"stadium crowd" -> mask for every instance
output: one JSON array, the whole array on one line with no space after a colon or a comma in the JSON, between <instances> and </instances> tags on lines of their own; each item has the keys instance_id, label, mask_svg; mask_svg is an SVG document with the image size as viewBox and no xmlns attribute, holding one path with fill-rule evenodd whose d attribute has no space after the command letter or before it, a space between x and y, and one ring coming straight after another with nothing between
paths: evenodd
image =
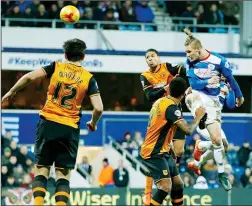
<instances>
[{"instance_id":1,"label":"stadium crowd","mask_svg":"<svg viewBox=\"0 0 252 206\"><path fill-rule=\"evenodd\" d=\"M241 147L235 145L230 142L228 148L226 155L225 164L225 171L228 175L228 177L233 187L240 187L252 188L252 149L249 142L244 142ZM202 176L197 177L193 171L187 168L187 163L193 160L193 153L196 140L202 139L198 133L195 133L192 140L187 144L185 148L185 152L180 163L180 170L186 187L193 187L197 189L216 188L220 187L217 176L217 167L214 160L208 160L201 168ZM140 132L135 132L133 137L131 133L127 132L124 136L121 142L122 147L131 153L134 157L139 158L139 153L140 147L143 142L143 138Z\"/></svg>"},{"instance_id":2,"label":"stadium crowd","mask_svg":"<svg viewBox=\"0 0 252 206\"><path fill-rule=\"evenodd\" d=\"M3 134L1 137L1 148L2 146L1 155L1 186L4 187L10 187L8 188L16 187L20 187L29 188L34 177L34 169L32 165L33 163L34 158L34 154L30 151L29 151L27 146L25 145L18 146L16 141L12 136L11 132L7 131L4 136Z\"/></svg>"},{"instance_id":3,"label":"stadium crowd","mask_svg":"<svg viewBox=\"0 0 252 206\"><path fill-rule=\"evenodd\" d=\"M122 1L113 1L109 0L103 1L80 1L76 0L70 1L65 1L61 0L57 1L22 0L16 1L11 1L7 0L5 1L1 1L2 14L2 18L25 18L30 19L34 18L39 19L59 19L60 10L66 5L72 5L78 8L81 15L80 20L84 20L88 21L92 20L97 21L131 22L150 23L155 23L155 11L148 5L149 1L145 0L131 1L132 0ZM196 1L190 2L182 1L170 1L158 0L157 3L160 8L164 11L164 16L191 18L196 18L198 24L233 25L239 25L239 6L238 2L215 1L205 2ZM11 21L9 26L46 27L51 27L51 23L45 22L31 22ZM69 27L94 29L96 24L84 24L78 23L73 26L71 25L65 25L62 23L58 23L55 27ZM125 29L138 30L138 27L119 27L116 25L111 25L107 24L102 28L107 29ZM190 23L190 21L183 20L183 24ZM201 29L202 33L207 30ZM2 21L2 25L4 25L4 21ZM175 21L172 23L180 23Z\"/></svg>"}]
</instances>

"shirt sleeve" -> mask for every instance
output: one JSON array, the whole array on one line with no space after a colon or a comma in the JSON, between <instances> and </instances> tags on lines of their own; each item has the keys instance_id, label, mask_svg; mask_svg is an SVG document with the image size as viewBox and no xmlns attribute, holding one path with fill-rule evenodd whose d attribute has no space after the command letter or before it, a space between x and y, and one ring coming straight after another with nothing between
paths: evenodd
<instances>
[{"instance_id":1,"label":"shirt sleeve","mask_svg":"<svg viewBox=\"0 0 252 206\"><path fill-rule=\"evenodd\" d=\"M42 68L46 74L47 78L51 78L51 77L53 74L55 70L55 63L56 65L55 61L50 64L46 66L42 67Z\"/></svg>"},{"instance_id":2,"label":"shirt sleeve","mask_svg":"<svg viewBox=\"0 0 252 206\"><path fill-rule=\"evenodd\" d=\"M88 94L90 96L94 96L100 93L99 90L97 82L94 77L92 77L89 82L88 91L87 95Z\"/></svg>"},{"instance_id":3,"label":"shirt sleeve","mask_svg":"<svg viewBox=\"0 0 252 206\"><path fill-rule=\"evenodd\" d=\"M148 80L142 75L141 74L140 78L143 88L145 94L148 100L152 101L153 102L162 97L163 97L166 92L167 91L163 88L154 89L152 86L152 84L148 82Z\"/></svg>"},{"instance_id":4,"label":"shirt sleeve","mask_svg":"<svg viewBox=\"0 0 252 206\"><path fill-rule=\"evenodd\" d=\"M178 121L182 120L183 118L182 113L178 107L177 105L171 105L167 107L165 115L167 121L172 122L170 123L174 124Z\"/></svg>"},{"instance_id":5,"label":"shirt sleeve","mask_svg":"<svg viewBox=\"0 0 252 206\"><path fill-rule=\"evenodd\" d=\"M224 76L227 78L228 76L232 75L232 67L230 63L224 58L222 58L220 66L221 68L221 72L223 75Z\"/></svg>"},{"instance_id":6,"label":"shirt sleeve","mask_svg":"<svg viewBox=\"0 0 252 206\"><path fill-rule=\"evenodd\" d=\"M181 65L175 65L168 63L166 63L167 70L173 75L171 76L174 76L181 73L181 70L183 66Z\"/></svg>"}]
</instances>

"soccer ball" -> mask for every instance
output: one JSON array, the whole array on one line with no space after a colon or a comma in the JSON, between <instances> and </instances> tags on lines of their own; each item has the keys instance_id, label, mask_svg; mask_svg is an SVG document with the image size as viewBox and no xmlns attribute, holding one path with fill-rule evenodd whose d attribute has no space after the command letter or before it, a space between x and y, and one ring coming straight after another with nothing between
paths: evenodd
<instances>
[{"instance_id":1,"label":"soccer ball","mask_svg":"<svg viewBox=\"0 0 252 206\"><path fill-rule=\"evenodd\" d=\"M80 15L80 14L79 10L75 7L70 5L63 7L60 12L60 17L63 22L67 24L74 24L79 21Z\"/></svg>"}]
</instances>

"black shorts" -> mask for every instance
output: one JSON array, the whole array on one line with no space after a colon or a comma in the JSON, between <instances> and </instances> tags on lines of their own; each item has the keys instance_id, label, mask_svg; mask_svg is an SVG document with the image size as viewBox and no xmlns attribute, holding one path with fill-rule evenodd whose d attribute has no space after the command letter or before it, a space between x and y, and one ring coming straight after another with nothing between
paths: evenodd
<instances>
[{"instance_id":1,"label":"black shorts","mask_svg":"<svg viewBox=\"0 0 252 206\"><path fill-rule=\"evenodd\" d=\"M176 131L175 135L174 136L173 140L185 140L186 138L186 136L184 132L178 128Z\"/></svg>"},{"instance_id":2,"label":"black shorts","mask_svg":"<svg viewBox=\"0 0 252 206\"><path fill-rule=\"evenodd\" d=\"M146 174L146 176L149 176L153 178L155 183L156 183L162 179L165 178L172 178L180 174L177 168L176 164L174 160L170 155L166 154L164 155L157 155L152 157L148 159L142 159L142 163L146 166L149 171Z\"/></svg>"},{"instance_id":3,"label":"black shorts","mask_svg":"<svg viewBox=\"0 0 252 206\"><path fill-rule=\"evenodd\" d=\"M55 162L55 167L62 168L66 168L73 169L75 166L78 148L80 130L69 126L57 123L52 121L46 120L42 117L39 121L37 125L36 131L35 154L35 161L34 163L38 165L49 166L53 165Z\"/></svg>"}]
</instances>

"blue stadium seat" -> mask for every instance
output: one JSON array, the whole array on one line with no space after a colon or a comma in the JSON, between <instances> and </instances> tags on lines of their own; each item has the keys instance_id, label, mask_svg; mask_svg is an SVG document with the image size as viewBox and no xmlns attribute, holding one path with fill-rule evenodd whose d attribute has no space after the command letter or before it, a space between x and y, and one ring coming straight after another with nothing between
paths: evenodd
<instances>
[{"instance_id":1,"label":"blue stadium seat","mask_svg":"<svg viewBox=\"0 0 252 206\"><path fill-rule=\"evenodd\" d=\"M240 166L233 166L233 170L236 176L236 177L240 179L243 174L244 174L245 168Z\"/></svg>"}]
</instances>

